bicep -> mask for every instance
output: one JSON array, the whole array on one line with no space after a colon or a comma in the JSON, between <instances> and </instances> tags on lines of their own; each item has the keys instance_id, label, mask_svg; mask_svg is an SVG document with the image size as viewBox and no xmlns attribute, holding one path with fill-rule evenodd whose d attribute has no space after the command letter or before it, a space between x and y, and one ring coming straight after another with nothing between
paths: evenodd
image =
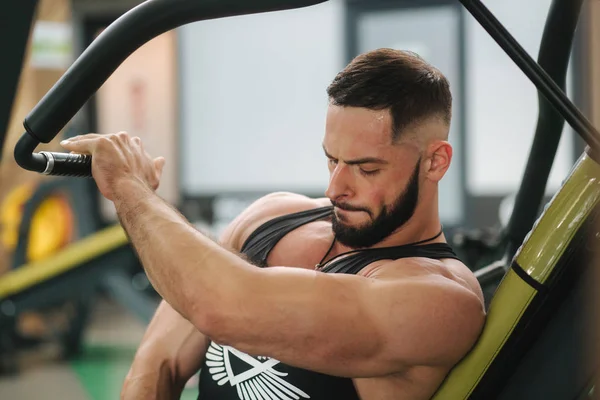
<instances>
[{"instance_id":1,"label":"bicep","mask_svg":"<svg viewBox=\"0 0 600 400\"><path fill-rule=\"evenodd\" d=\"M223 329L222 342L250 354L265 355L294 366L334 375L352 377L380 376L400 371L413 365L447 363L468 347L468 330L476 331L469 326L468 317L457 315L457 310L465 308L453 293L430 283L388 281L349 275L337 275L290 268L272 268L249 272L254 275L252 292L247 292L247 298L239 302L237 310L222 319L228 327ZM472 316L472 311L465 312Z\"/></svg>"},{"instance_id":2,"label":"bicep","mask_svg":"<svg viewBox=\"0 0 600 400\"><path fill-rule=\"evenodd\" d=\"M373 337L377 333L374 325L365 322L369 317L369 313L357 292L363 290L362 279L348 275L335 276L296 268L273 267L266 269L246 270L247 289L239 292L236 301L226 307L227 312L219 316L211 336L216 341L252 355L263 355L297 367L338 375L348 373L348 364L357 359L365 358L376 351L379 340L365 340ZM341 363L343 357L347 362Z\"/></svg>"},{"instance_id":3,"label":"bicep","mask_svg":"<svg viewBox=\"0 0 600 400\"><path fill-rule=\"evenodd\" d=\"M411 279L402 282L385 282L371 297L370 301L375 313L379 332L385 344L374 361L393 363L407 367L418 365L445 366L456 364L468 351L478 337L484 318L484 311L480 300L474 292L458 284L440 276Z\"/></svg>"}]
</instances>

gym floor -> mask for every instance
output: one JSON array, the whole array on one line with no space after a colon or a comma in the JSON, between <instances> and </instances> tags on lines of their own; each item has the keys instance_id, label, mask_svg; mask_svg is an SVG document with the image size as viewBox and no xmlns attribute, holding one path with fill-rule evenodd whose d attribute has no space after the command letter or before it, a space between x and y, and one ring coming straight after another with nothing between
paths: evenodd
<instances>
[{"instance_id":1,"label":"gym floor","mask_svg":"<svg viewBox=\"0 0 600 400\"><path fill-rule=\"evenodd\" d=\"M118 305L102 299L97 304L86 332L84 351L79 359L68 362L56 361L56 350L51 347L23 354L19 361L21 372L16 376L0 377L0 399L36 400L40 398L47 400L111 400L118 399L123 381L133 358L136 348L144 333L144 324L126 312ZM184 391L181 400L197 399L197 391L190 381L190 387Z\"/></svg>"}]
</instances>

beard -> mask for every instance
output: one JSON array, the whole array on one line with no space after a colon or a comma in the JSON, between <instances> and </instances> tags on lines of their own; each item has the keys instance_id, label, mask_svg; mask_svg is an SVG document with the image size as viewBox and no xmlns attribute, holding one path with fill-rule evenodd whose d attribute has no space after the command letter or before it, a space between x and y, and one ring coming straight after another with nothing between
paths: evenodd
<instances>
[{"instance_id":1,"label":"beard","mask_svg":"<svg viewBox=\"0 0 600 400\"><path fill-rule=\"evenodd\" d=\"M419 175L420 159L417 163L414 171L405 189L390 206L384 206L380 214L374 220L372 211L364 208L357 208L332 202L333 205L343 210L354 211L363 211L368 213L372 221L357 227L348 226L342 223L333 212L332 217L332 228L337 241L346 246L353 248L365 248L370 247L380 242L406 223L413 215L417 205L419 192Z\"/></svg>"}]
</instances>

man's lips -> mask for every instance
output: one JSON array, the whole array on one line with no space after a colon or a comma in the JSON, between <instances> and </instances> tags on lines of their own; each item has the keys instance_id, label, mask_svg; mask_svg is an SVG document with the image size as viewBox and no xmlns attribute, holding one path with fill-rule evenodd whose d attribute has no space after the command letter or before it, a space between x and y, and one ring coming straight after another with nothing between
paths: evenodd
<instances>
[{"instance_id":1,"label":"man's lips","mask_svg":"<svg viewBox=\"0 0 600 400\"><path fill-rule=\"evenodd\" d=\"M343 207L337 206L335 206L336 210L336 211L351 212L364 212L368 213L369 212L363 209L351 207L341 206Z\"/></svg>"}]
</instances>

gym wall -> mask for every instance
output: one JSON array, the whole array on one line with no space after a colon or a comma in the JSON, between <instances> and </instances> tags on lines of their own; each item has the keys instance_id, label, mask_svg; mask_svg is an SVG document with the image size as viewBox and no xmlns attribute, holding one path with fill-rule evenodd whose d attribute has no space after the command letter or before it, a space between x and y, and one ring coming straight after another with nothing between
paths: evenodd
<instances>
[{"instance_id":1,"label":"gym wall","mask_svg":"<svg viewBox=\"0 0 600 400\"><path fill-rule=\"evenodd\" d=\"M290 190L321 195L329 177L321 146L327 102L326 87L343 63L342 30L343 12L342 3L335 0L309 8L229 18L192 24L179 29L180 48L181 134L181 188L187 195L208 196L226 193Z\"/></svg>"},{"instance_id":2,"label":"gym wall","mask_svg":"<svg viewBox=\"0 0 600 400\"><path fill-rule=\"evenodd\" d=\"M98 131L105 133L125 131L131 135L140 137L147 152L154 156L163 156L167 161L164 168L160 186L156 192L171 204L179 204L177 149L178 139L176 65L176 34L171 31L158 36L141 47L125 60L100 89L96 96ZM107 220L117 221L116 211L112 202L102 198L102 215Z\"/></svg>"}]
</instances>

